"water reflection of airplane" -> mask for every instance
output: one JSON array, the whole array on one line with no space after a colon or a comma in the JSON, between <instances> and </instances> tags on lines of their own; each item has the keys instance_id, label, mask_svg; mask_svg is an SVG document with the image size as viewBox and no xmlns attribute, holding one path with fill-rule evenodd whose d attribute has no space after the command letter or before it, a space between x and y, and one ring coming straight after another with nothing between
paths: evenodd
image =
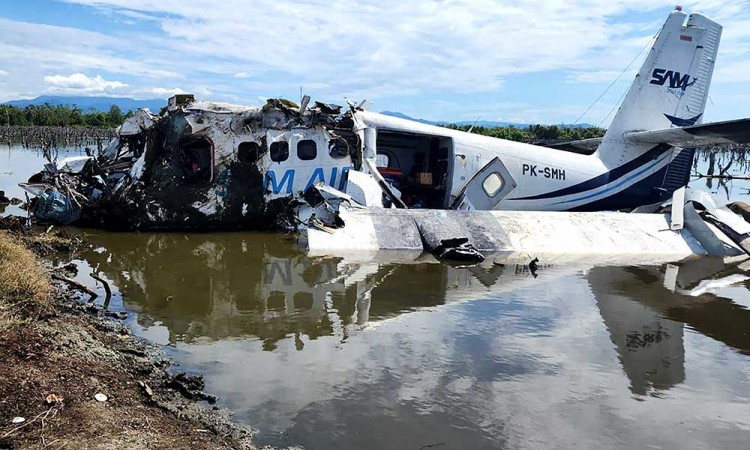
<instances>
[{"instance_id":1,"label":"water reflection of airplane","mask_svg":"<svg viewBox=\"0 0 750 450\"><path fill-rule=\"evenodd\" d=\"M203 338L216 339L233 336L251 335L260 337L268 348L273 348L279 340L295 335L298 346L302 345L299 336L306 335L313 339L320 336L335 335L345 339L353 328L397 316L403 312L480 296L503 277L511 277L515 280L534 280L525 265L493 265L462 269L429 262L396 264L373 261L352 263L339 258L310 258L300 253L281 236L237 233L216 235L144 234L95 234L87 238L101 246L83 256L92 266L102 271L120 290L127 308L141 312L138 319L145 327L157 320L169 329L171 340Z\"/></svg>"},{"instance_id":2,"label":"water reflection of airplane","mask_svg":"<svg viewBox=\"0 0 750 450\"><path fill-rule=\"evenodd\" d=\"M603 319L618 353L623 369L631 383L631 391L638 395L654 394L682 383L685 377L684 327L686 323L690 328L725 344L744 354L750 354L750 311L744 306L710 292L711 285L720 288L748 277L740 274L748 267L726 264L721 260L700 259L677 266L667 266L665 270L658 267L596 267L589 271L588 280ZM746 296L750 300L750 290Z\"/></svg>"}]
</instances>

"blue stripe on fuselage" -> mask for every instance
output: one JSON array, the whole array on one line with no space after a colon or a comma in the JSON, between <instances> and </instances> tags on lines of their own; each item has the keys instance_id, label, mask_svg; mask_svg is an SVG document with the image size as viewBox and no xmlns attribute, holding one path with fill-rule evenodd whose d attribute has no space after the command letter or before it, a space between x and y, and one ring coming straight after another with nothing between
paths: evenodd
<instances>
[{"instance_id":1,"label":"blue stripe on fuselage","mask_svg":"<svg viewBox=\"0 0 750 450\"><path fill-rule=\"evenodd\" d=\"M632 208L638 206L659 203L668 200L672 195L675 189L669 190L657 189L669 168L669 164L644 179L628 187L621 191L604 198L578 206L571 208L570 211L590 211L613 210Z\"/></svg>"},{"instance_id":2,"label":"blue stripe on fuselage","mask_svg":"<svg viewBox=\"0 0 750 450\"><path fill-rule=\"evenodd\" d=\"M534 200L555 198L589 191L605 185L623 177L649 163L657 159L666 151L672 148L669 144L660 144L629 162L610 171L584 182L569 187L546 193L532 196L508 199L509 200Z\"/></svg>"},{"instance_id":3,"label":"blue stripe on fuselage","mask_svg":"<svg viewBox=\"0 0 750 450\"><path fill-rule=\"evenodd\" d=\"M655 163L636 172L615 184L603 190L583 197L554 203L555 204L562 204L571 203L579 201L591 199L592 198L612 191L622 186L637 177L650 170L652 170L659 165L662 164L665 159L672 156L669 154L665 154ZM657 187L656 185L651 187Z\"/></svg>"}]
</instances>

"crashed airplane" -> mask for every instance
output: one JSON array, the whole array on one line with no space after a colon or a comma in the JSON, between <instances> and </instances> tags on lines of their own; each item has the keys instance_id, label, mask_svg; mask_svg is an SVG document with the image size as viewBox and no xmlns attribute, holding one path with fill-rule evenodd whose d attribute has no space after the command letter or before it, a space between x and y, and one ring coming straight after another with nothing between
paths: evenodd
<instances>
[{"instance_id":1,"label":"crashed airplane","mask_svg":"<svg viewBox=\"0 0 750 450\"><path fill-rule=\"evenodd\" d=\"M329 233L346 225L337 212L342 202L386 217L394 210L516 211L602 211L627 210L668 201L688 183L696 146L750 142L750 119L704 124L702 119L723 27L699 13L688 15L679 9L672 11L604 137L544 147L508 141L395 118L367 111L363 104L343 107L310 101L306 96L300 105L276 98L257 108L194 100L190 95L176 95L158 116L141 109L118 128L116 138L98 154L49 164L22 187L38 196L32 211L41 221L135 229L203 229L266 228L277 224L311 226Z\"/></svg>"}]
</instances>

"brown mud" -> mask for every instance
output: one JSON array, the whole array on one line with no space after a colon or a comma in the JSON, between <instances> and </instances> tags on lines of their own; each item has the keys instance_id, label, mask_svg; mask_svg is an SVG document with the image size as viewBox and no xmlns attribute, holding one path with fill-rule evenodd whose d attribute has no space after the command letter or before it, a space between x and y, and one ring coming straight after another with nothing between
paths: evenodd
<instances>
[{"instance_id":1,"label":"brown mud","mask_svg":"<svg viewBox=\"0 0 750 450\"><path fill-rule=\"evenodd\" d=\"M251 449L252 428L231 421L231 413L210 405L217 399L204 391L201 376L173 373L158 347L132 336L128 328L118 321L126 313L114 314L82 300L75 287L51 278L64 279L74 276L75 266L54 268L39 261L39 256L72 251L81 243L54 230L40 229L32 231L20 219L0 218L0 263L8 276L0 278L0 321L5 323L0 341L0 449ZM31 274L15 281L11 273L13 265L34 260L36 267ZM22 298L27 278L39 275L35 289L25 294L37 298Z\"/></svg>"}]
</instances>

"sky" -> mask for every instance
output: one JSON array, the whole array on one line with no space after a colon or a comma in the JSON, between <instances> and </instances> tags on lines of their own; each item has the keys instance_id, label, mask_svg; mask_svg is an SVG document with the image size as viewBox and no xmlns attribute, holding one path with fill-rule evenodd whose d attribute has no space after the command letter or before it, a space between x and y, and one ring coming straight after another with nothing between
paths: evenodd
<instances>
[{"instance_id":1,"label":"sky","mask_svg":"<svg viewBox=\"0 0 750 450\"><path fill-rule=\"evenodd\" d=\"M417 118L448 121L505 121L527 123L588 123L605 126L647 52L643 51L675 5L674 0L516 0L512 1L394 0L0 0L0 102L43 95L73 95L166 98L181 91L194 94L197 98L249 105L262 105L270 96L299 100L301 92L317 100L341 104L347 99L371 101L373 111L398 111ZM699 0L681 3L686 12L702 11L725 27L704 120L709 121L750 117L750 1Z\"/></svg>"}]
</instances>

